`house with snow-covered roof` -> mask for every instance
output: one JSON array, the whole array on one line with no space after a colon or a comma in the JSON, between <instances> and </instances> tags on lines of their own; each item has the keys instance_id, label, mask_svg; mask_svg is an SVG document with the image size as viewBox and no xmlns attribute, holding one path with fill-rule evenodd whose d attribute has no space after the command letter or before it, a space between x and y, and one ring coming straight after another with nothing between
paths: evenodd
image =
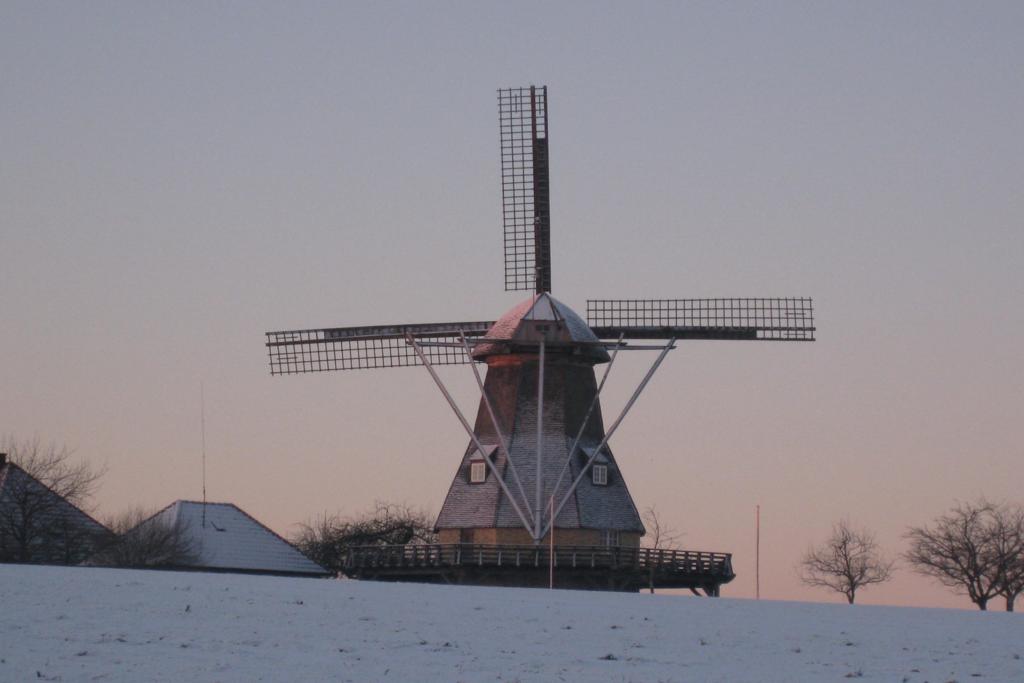
<instances>
[{"instance_id":1,"label":"house with snow-covered roof","mask_svg":"<svg viewBox=\"0 0 1024 683\"><path fill-rule=\"evenodd\" d=\"M77 564L88 557L110 537L110 531L101 523L60 495L20 466L9 460L7 454L0 452L0 562L18 562L44 564Z\"/></svg>"},{"instance_id":2,"label":"house with snow-covered roof","mask_svg":"<svg viewBox=\"0 0 1024 683\"><path fill-rule=\"evenodd\" d=\"M315 577L329 576L331 572L308 558L293 545L232 503L206 503L197 501L177 500L138 525L157 523L170 528L178 528L185 537L191 550L189 559L172 568L187 570Z\"/></svg>"}]
</instances>

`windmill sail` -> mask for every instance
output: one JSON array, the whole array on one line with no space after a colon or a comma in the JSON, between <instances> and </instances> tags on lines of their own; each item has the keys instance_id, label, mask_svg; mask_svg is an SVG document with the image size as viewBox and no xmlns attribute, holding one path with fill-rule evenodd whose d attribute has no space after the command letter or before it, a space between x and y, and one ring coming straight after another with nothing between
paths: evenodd
<instances>
[{"instance_id":1,"label":"windmill sail","mask_svg":"<svg viewBox=\"0 0 1024 683\"><path fill-rule=\"evenodd\" d=\"M530 290L540 293L551 290L550 219L549 167L548 162L548 110L546 86L503 89L498 90L503 203L505 282L505 291Z\"/></svg>"},{"instance_id":2,"label":"windmill sail","mask_svg":"<svg viewBox=\"0 0 1024 683\"><path fill-rule=\"evenodd\" d=\"M409 366L422 364L414 349L407 342L409 336L425 342L422 349L432 364L462 364L472 362L461 346L462 335L472 339L484 335L493 322L452 322L440 323L314 329L270 332L266 333L271 375Z\"/></svg>"},{"instance_id":3,"label":"windmill sail","mask_svg":"<svg viewBox=\"0 0 1024 683\"><path fill-rule=\"evenodd\" d=\"M649 299L587 300L587 322L599 339L615 339L621 336L628 339L714 339L739 340L813 341L815 331L812 299L796 298Z\"/></svg>"}]
</instances>

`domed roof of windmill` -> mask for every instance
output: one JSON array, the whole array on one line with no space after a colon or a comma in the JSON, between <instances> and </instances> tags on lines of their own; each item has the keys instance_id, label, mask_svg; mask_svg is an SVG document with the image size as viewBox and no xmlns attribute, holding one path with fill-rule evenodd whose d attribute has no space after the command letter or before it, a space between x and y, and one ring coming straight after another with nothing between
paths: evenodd
<instances>
[{"instance_id":1,"label":"domed roof of windmill","mask_svg":"<svg viewBox=\"0 0 1024 683\"><path fill-rule=\"evenodd\" d=\"M543 339L554 346L551 350L568 346L574 354L584 357L595 363L607 362L610 358L607 352L601 345L593 344L600 341L587 324L576 312L546 292L535 295L513 307L498 319L484 335L489 340L508 340L511 344L536 345ZM482 359L489 356L510 353L509 348L504 344L484 342L475 346L472 353L474 359Z\"/></svg>"}]
</instances>

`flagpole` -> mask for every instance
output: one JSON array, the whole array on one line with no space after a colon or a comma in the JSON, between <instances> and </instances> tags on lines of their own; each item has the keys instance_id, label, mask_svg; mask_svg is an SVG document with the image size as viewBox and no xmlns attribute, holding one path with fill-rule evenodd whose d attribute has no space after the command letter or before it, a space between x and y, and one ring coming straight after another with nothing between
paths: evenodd
<instances>
[{"instance_id":1,"label":"flagpole","mask_svg":"<svg viewBox=\"0 0 1024 683\"><path fill-rule=\"evenodd\" d=\"M550 512L551 516L550 525L549 548L549 589L553 589L554 563L554 537L555 533L554 514L554 494L550 498Z\"/></svg>"},{"instance_id":2,"label":"flagpole","mask_svg":"<svg viewBox=\"0 0 1024 683\"><path fill-rule=\"evenodd\" d=\"M760 546L760 507L759 503L756 507L756 530L755 553L755 596L758 601L760 598L759 564Z\"/></svg>"}]
</instances>

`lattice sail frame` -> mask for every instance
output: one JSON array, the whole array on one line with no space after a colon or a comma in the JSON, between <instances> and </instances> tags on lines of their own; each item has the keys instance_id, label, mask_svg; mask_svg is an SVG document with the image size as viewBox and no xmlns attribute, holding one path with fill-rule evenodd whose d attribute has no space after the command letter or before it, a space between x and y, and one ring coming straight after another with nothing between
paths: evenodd
<instances>
[{"instance_id":1,"label":"lattice sail frame","mask_svg":"<svg viewBox=\"0 0 1024 683\"><path fill-rule=\"evenodd\" d=\"M266 333L271 375L282 375L341 370L348 370L413 366L422 364L413 347L407 343L408 336L431 342L444 342L444 344L425 343L421 348L431 363L440 365L465 364L471 362L461 344L463 334L471 340L484 335L494 322L467 322L315 329L271 332Z\"/></svg>"},{"instance_id":2,"label":"lattice sail frame","mask_svg":"<svg viewBox=\"0 0 1024 683\"><path fill-rule=\"evenodd\" d=\"M815 331L812 299L804 297L786 298L649 299L604 299L587 301L587 322L597 336L603 339L614 338L621 334L628 338L674 338L742 339L780 341L813 341Z\"/></svg>"},{"instance_id":3,"label":"lattice sail frame","mask_svg":"<svg viewBox=\"0 0 1024 683\"><path fill-rule=\"evenodd\" d=\"M498 89L503 209L505 277L505 291L533 290L538 293L551 290L550 222L550 196L548 152L548 103L546 86Z\"/></svg>"}]
</instances>

